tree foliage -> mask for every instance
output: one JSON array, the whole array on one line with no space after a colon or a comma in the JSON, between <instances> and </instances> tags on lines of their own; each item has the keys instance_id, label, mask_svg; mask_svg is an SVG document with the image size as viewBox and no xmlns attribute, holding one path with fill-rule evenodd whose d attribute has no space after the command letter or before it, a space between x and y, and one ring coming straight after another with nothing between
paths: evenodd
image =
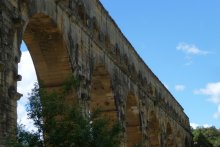
<instances>
[{"instance_id":1,"label":"tree foliage","mask_svg":"<svg viewBox=\"0 0 220 147\"><path fill-rule=\"evenodd\" d=\"M72 101L66 99L71 92L74 88L76 84L77 80L71 79L65 85L62 89L57 92L53 91L48 92L39 87L37 83L29 96L30 102L27 107L28 113L28 117L34 121L34 125L37 129L37 132L29 132L24 130L22 126L18 126L18 137L17 142L12 146L20 147L32 146L45 147L45 146L60 147L115 147L119 146L121 138L121 127L120 123L110 124L108 118L102 117L102 112L98 109L92 113L88 116L82 113L82 109L79 104Z\"/></svg>"},{"instance_id":2,"label":"tree foliage","mask_svg":"<svg viewBox=\"0 0 220 147\"><path fill-rule=\"evenodd\" d=\"M213 125L213 127L206 128L202 127L198 127L198 128L192 130L193 135L194 137L193 136L194 146L197 147L220 147L220 129L216 129Z\"/></svg>"},{"instance_id":3,"label":"tree foliage","mask_svg":"<svg viewBox=\"0 0 220 147\"><path fill-rule=\"evenodd\" d=\"M8 146L21 147L39 147L43 146L43 142L40 138L39 134L36 132L30 132L24 129L24 126L20 125L18 125L17 128L17 140L15 141L10 142L10 145Z\"/></svg>"}]
</instances>

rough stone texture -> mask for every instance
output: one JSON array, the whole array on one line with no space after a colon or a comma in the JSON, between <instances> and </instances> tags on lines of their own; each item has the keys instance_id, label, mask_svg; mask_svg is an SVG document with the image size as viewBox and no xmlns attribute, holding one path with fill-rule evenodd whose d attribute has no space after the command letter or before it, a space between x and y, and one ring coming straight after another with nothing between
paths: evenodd
<instances>
[{"instance_id":1,"label":"rough stone texture","mask_svg":"<svg viewBox=\"0 0 220 147\"><path fill-rule=\"evenodd\" d=\"M16 117L16 103L21 95L17 91L17 81L21 80L21 76L17 74L18 70L17 65L20 61L21 53L20 49L21 41L24 40L31 54L37 73L38 79L43 83L43 87L50 89L59 88L68 76L73 75L80 78L80 87L75 95L69 98L80 101L86 113L96 107L103 107L103 114L110 117L112 122L118 120L122 122L125 131L121 146L131 147L135 143L142 143L142 146L157 147L161 146L178 147L190 147L192 138L190 131L189 119L183 111L181 106L142 60L129 42L124 36L114 21L98 0L0 0L0 147L4 147L7 138L15 137Z\"/></svg>"}]
</instances>

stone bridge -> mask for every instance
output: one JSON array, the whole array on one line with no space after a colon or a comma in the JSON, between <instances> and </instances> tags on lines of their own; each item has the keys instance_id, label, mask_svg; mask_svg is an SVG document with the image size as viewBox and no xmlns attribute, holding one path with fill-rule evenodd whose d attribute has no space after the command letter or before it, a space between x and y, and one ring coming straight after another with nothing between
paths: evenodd
<instances>
[{"instance_id":1,"label":"stone bridge","mask_svg":"<svg viewBox=\"0 0 220 147\"><path fill-rule=\"evenodd\" d=\"M153 147L191 147L191 143L192 137L190 131L189 119L184 112L182 107L149 68L140 57L102 5L98 0L0 0L0 147L4 147L6 137L15 137L15 131L17 115L17 100L22 96L17 91L17 81L21 81L21 75L18 75L18 65L21 55L20 47L22 40L24 40L32 57L37 74L38 80L43 81L43 87L48 89L59 88L68 76L73 75L81 79L79 88L76 95L71 99L77 99L83 107L86 113L94 107L102 107L105 114L111 117L112 121L118 120L122 122L124 130L124 138L122 141L122 147L131 147L133 144L141 142L142 146Z\"/></svg>"}]
</instances>

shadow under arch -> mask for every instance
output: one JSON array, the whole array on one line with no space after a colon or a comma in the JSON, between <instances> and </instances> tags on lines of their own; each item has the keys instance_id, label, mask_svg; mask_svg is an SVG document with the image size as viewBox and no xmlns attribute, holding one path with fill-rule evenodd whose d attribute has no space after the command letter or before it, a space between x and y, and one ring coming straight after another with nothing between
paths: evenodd
<instances>
[{"instance_id":1,"label":"shadow under arch","mask_svg":"<svg viewBox=\"0 0 220 147\"><path fill-rule=\"evenodd\" d=\"M190 147L190 143L189 142L188 137L185 137L184 143L185 147Z\"/></svg>"},{"instance_id":2,"label":"shadow under arch","mask_svg":"<svg viewBox=\"0 0 220 147\"><path fill-rule=\"evenodd\" d=\"M171 127L170 123L167 123L166 133L167 137L167 146L170 147L174 147L173 133L173 131Z\"/></svg>"},{"instance_id":3,"label":"shadow under arch","mask_svg":"<svg viewBox=\"0 0 220 147\"><path fill-rule=\"evenodd\" d=\"M158 120L154 111L152 111L150 112L149 123L148 127L149 141L149 147L159 147L160 145L160 131L159 120Z\"/></svg>"},{"instance_id":4,"label":"shadow under arch","mask_svg":"<svg viewBox=\"0 0 220 147\"><path fill-rule=\"evenodd\" d=\"M129 93L127 98L126 109L126 127L127 143L127 147L132 147L137 144L137 145L142 143L142 136L140 120L139 107L138 105L136 96L132 93Z\"/></svg>"},{"instance_id":5,"label":"shadow under arch","mask_svg":"<svg viewBox=\"0 0 220 147\"><path fill-rule=\"evenodd\" d=\"M103 65L97 65L93 73L91 84L91 89L90 96L91 94L90 105L89 103L91 111L93 111L97 109L97 108L101 110L102 115L104 116L111 121L110 124L110 125L118 121L117 115L118 115L117 107L116 106L115 99L113 93L111 81L111 78L105 66Z\"/></svg>"},{"instance_id":6,"label":"shadow under arch","mask_svg":"<svg viewBox=\"0 0 220 147\"><path fill-rule=\"evenodd\" d=\"M56 89L61 87L63 83L72 73L71 68L70 61L66 45L64 41L63 36L56 23L47 15L43 13L38 13L31 17L24 31L23 39L26 44L32 58L35 68L38 80L42 88L49 89Z\"/></svg>"}]
</instances>

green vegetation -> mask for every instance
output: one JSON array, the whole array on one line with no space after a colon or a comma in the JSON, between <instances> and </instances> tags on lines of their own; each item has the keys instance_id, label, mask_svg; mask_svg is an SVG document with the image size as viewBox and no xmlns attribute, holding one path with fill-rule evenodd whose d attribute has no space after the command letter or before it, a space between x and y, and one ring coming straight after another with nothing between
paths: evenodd
<instances>
[{"instance_id":1,"label":"green vegetation","mask_svg":"<svg viewBox=\"0 0 220 147\"><path fill-rule=\"evenodd\" d=\"M16 141L10 141L9 146L18 147L44 147L48 146L53 147L118 147L122 138L122 128L120 123L110 124L108 118L103 118L101 110L98 109L92 113L88 116L82 112L82 108L70 97L75 90L79 86L79 81L73 78L69 78L62 88L56 91L51 91L49 92L41 88L36 84L32 91L29 95L29 99L30 103L27 105L28 117L34 121L34 125L38 130L30 132L24 129L24 125L18 125L17 130L17 137ZM200 127L196 129L192 129L194 145L194 147L220 147L220 129L216 129L215 127L205 128Z\"/></svg>"},{"instance_id":2,"label":"green vegetation","mask_svg":"<svg viewBox=\"0 0 220 147\"><path fill-rule=\"evenodd\" d=\"M63 88L63 90L59 90L59 92L51 91L53 92L48 92L42 89L36 83L29 97L30 102L27 107L29 119L32 119L37 130L36 132L30 132L26 131L22 125L18 125L17 136L17 140L13 142L10 146L19 147L31 147L35 146L40 147L47 147L45 146L58 147L118 147L120 143L122 135L121 134L122 128L119 123L109 124L109 119L103 117L100 110L97 110L87 116L83 113L81 108L78 104L73 102L69 96L76 88L78 84L78 80L71 79Z\"/></svg>"},{"instance_id":3,"label":"green vegetation","mask_svg":"<svg viewBox=\"0 0 220 147\"><path fill-rule=\"evenodd\" d=\"M220 147L220 129L216 129L215 127L203 128L204 127L199 127L195 129L192 129L194 145L194 147Z\"/></svg>"}]
</instances>

